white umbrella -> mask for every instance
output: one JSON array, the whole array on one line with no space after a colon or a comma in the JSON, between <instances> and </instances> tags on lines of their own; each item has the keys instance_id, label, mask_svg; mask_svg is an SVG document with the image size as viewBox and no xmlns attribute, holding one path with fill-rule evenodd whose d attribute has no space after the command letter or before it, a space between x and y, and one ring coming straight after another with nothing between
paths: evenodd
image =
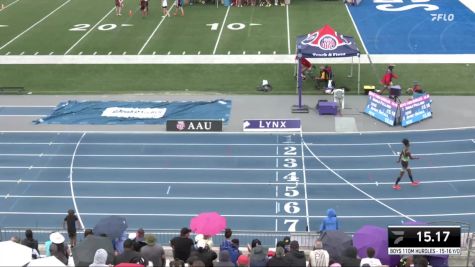
<instances>
[{"instance_id":1,"label":"white umbrella","mask_svg":"<svg viewBox=\"0 0 475 267\"><path fill-rule=\"evenodd\" d=\"M40 266L49 267L49 266L53 267L66 266L62 262L55 257L54 256L50 256L50 257L41 258L33 260L27 265L30 266Z\"/></svg>"},{"instance_id":2,"label":"white umbrella","mask_svg":"<svg viewBox=\"0 0 475 267\"><path fill-rule=\"evenodd\" d=\"M30 262L32 258L32 249L26 246L10 241L4 241L0 243L0 266L23 266Z\"/></svg>"}]
</instances>

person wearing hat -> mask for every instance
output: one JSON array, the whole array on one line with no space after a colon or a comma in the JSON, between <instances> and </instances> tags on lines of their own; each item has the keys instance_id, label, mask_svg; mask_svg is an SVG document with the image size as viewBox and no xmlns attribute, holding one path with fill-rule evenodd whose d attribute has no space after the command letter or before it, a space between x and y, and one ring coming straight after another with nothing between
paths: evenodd
<instances>
[{"instance_id":1,"label":"person wearing hat","mask_svg":"<svg viewBox=\"0 0 475 267\"><path fill-rule=\"evenodd\" d=\"M141 248L140 253L143 257L152 262L154 267L159 267L164 266L166 261L165 254L163 247L157 244L156 243L156 238L154 235L148 234L144 238L146 245Z\"/></svg>"},{"instance_id":2,"label":"person wearing hat","mask_svg":"<svg viewBox=\"0 0 475 267\"><path fill-rule=\"evenodd\" d=\"M303 251L299 251L299 245L298 241L294 240L292 242L291 240L289 247L290 247L290 251L286 254L284 258L286 261L289 267L306 267L306 259L305 254Z\"/></svg>"},{"instance_id":3,"label":"person wearing hat","mask_svg":"<svg viewBox=\"0 0 475 267\"><path fill-rule=\"evenodd\" d=\"M256 267L267 266L268 257L267 256L267 249L260 245L256 245L253 249L252 247L250 258L249 256L249 266L252 267Z\"/></svg>"},{"instance_id":4,"label":"person wearing hat","mask_svg":"<svg viewBox=\"0 0 475 267\"><path fill-rule=\"evenodd\" d=\"M71 248L75 247L76 246L77 234L77 229L80 229L81 227L78 217L75 215L75 211L73 209L69 209L67 215L64 219L63 224L63 229L67 229L69 239Z\"/></svg>"},{"instance_id":5,"label":"person wearing hat","mask_svg":"<svg viewBox=\"0 0 475 267\"><path fill-rule=\"evenodd\" d=\"M133 248L134 242L130 239L128 239L124 241L124 252L121 254L117 255L114 259L114 265L116 265L120 263L132 263L143 264L144 266L148 266L148 260L141 255L141 254L134 250L134 246Z\"/></svg>"},{"instance_id":6,"label":"person wearing hat","mask_svg":"<svg viewBox=\"0 0 475 267\"><path fill-rule=\"evenodd\" d=\"M248 256L243 254L238 257L237 263L237 267L248 267L249 265L249 258Z\"/></svg>"},{"instance_id":7,"label":"person wearing hat","mask_svg":"<svg viewBox=\"0 0 475 267\"><path fill-rule=\"evenodd\" d=\"M173 255L174 259L178 259L184 261L185 263L190 256L191 250L194 244L193 240L189 238L191 231L189 228L185 227L183 228L182 228L180 232L180 236L178 236L169 241L173 251Z\"/></svg>"},{"instance_id":8,"label":"person wearing hat","mask_svg":"<svg viewBox=\"0 0 475 267\"><path fill-rule=\"evenodd\" d=\"M68 265L69 256L70 256L69 250L65 244L64 243L65 239L63 235L62 234L58 232L53 232L55 233L51 233L49 237L51 241L50 250L51 256L55 257L63 263L63 264Z\"/></svg>"},{"instance_id":9,"label":"person wearing hat","mask_svg":"<svg viewBox=\"0 0 475 267\"><path fill-rule=\"evenodd\" d=\"M146 245L146 244L144 241L145 233L143 228L139 228L136 232L136 234L134 238L132 239L134 242L134 250L138 252L140 252L142 247Z\"/></svg>"}]
</instances>

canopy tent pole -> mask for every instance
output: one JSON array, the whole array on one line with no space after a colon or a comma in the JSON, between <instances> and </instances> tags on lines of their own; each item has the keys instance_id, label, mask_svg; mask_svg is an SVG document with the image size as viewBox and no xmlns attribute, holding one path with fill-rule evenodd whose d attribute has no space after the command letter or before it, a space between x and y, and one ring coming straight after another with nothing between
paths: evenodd
<instances>
[{"instance_id":1,"label":"canopy tent pole","mask_svg":"<svg viewBox=\"0 0 475 267\"><path fill-rule=\"evenodd\" d=\"M301 61L302 55L299 53L297 57L297 80L298 100L298 105L293 105L291 111L292 109L292 113L308 113L309 111L308 106L302 104L302 68Z\"/></svg>"},{"instance_id":2,"label":"canopy tent pole","mask_svg":"<svg viewBox=\"0 0 475 267\"><path fill-rule=\"evenodd\" d=\"M358 96L360 93L360 82L361 66L361 58L359 53L358 55L358 60L359 58L358 67L358 85L357 83Z\"/></svg>"},{"instance_id":3,"label":"canopy tent pole","mask_svg":"<svg viewBox=\"0 0 475 267\"><path fill-rule=\"evenodd\" d=\"M354 77L353 76L353 70L354 58L352 55L351 60L350 71L350 75L349 73L348 78Z\"/></svg>"}]
</instances>

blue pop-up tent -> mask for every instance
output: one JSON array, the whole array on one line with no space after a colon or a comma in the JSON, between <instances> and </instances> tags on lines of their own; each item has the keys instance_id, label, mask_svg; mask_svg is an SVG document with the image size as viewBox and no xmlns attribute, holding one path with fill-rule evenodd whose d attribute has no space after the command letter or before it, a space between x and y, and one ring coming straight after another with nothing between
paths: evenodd
<instances>
[{"instance_id":1,"label":"blue pop-up tent","mask_svg":"<svg viewBox=\"0 0 475 267\"><path fill-rule=\"evenodd\" d=\"M296 58L297 62L297 83L299 99L298 104L292 107L292 112L308 112L308 108L302 105L302 79L301 74L302 70L301 61L302 58L327 58L350 57L352 58L356 56L359 60L360 53L353 37L338 34L328 25L326 25L318 30L308 34L299 36L298 35L296 44L297 56ZM358 94L360 87L360 64L358 64Z\"/></svg>"}]
</instances>

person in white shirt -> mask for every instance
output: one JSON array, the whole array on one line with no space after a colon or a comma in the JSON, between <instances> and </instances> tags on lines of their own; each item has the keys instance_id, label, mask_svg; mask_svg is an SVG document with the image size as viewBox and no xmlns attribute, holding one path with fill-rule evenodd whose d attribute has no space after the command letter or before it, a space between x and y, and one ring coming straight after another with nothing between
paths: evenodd
<instances>
[{"instance_id":1,"label":"person in white shirt","mask_svg":"<svg viewBox=\"0 0 475 267\"><path fill-rule=\"evenodd\" d=\"M379 266L383 265L382 264L380 260L376 258L374 258L376 252L375 252L374 248L370 247L367 250L367 255L368 257L361 259L360 267L361 266L365 265L363 264L368 264L372 267Z\"/></svg>"},{"instance_id":2,"label":"person in white shirt","mask_svg":"<svg viewBox=\"0 0 475 267\"><path fill-rule=\"evenodd\" d=\"M314 250L310 252L309 257L309 267L325 267L329 266L329 259L330 259L329 254L325 249L324 251L323 246L322 241L316 240L314 246Z\"/></svg>"}]
</instances>

